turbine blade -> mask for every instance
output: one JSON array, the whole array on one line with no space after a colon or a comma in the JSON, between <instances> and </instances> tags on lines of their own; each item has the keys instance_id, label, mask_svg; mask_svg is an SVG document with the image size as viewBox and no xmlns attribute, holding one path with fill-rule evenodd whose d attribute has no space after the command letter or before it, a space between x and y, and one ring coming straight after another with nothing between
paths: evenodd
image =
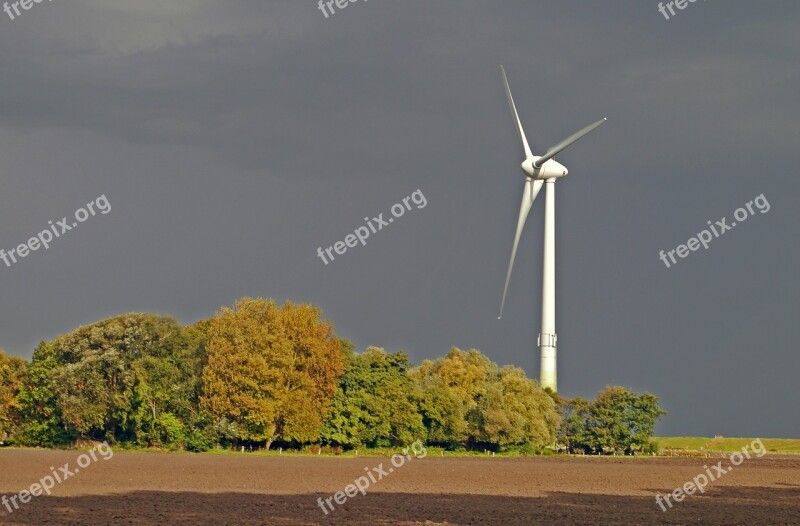
<instances>
[{"instance_id":1,"label":"turbine blade","mask_svg":"<svg viewBox=\"0 0 800 526\"><path fill-rule=\"evenodd\" d=\"M524 225L533 203L543 184L543 180L533 180L526 178L524 190L521 203L517 227L503 293L498 319L502 319L503 310L512 271L519 242Z\"/></svg>"},{"instance_id":2,"label":"turbine blade","mask_svg":"<svg viewBox=\"0 0 800 526\"><path fill-rule=\"evenodd\" d=\"M513 99L508 81L504 67L500 65L503 78L508 101L523 147L526 155L526 159L532 157L532 153L526 137Z\"/></svg>"},{"instance_id":3,"label":"turbine blade","mask_svg":"<svg viewBox=\"0 0 800 526\"><path fill-rule=\"evenodd\" d=\"M535 167L539 168L546 162L578 140L601 125L605 123L607 119L604 118L588 126L548 149L546 154L534 163Z\"/></svg>"}]
</instances>

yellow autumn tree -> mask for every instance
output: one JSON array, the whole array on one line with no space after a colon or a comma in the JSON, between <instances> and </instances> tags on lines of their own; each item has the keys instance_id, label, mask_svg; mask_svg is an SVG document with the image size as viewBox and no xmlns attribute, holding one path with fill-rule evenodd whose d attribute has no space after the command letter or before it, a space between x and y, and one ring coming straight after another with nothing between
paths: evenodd
<instances>
[{"instance_id":1,"label":"yellow autumn tree","mask_svg":"<svg viewBox=\"0 0 800 526\"><path fill-rule=\"evenodd\" d=\"M17 407L16 397L19 386L23 379L26 363L25 361L19 358L7 356L0 348L0 444L3 444L13 433L15 429L16 419L15 410Z\"/></svg>"},{"instance_id":2,"label":"yellow autumn tree","mask_svg":"<svg viewBox=\"0 0 800 526\"><path fill-rule=\"evenodd\" d=\"M201 402L222 432L234 439L265 442L268 449L275 439L303 443L316 440L330 409L330 404L344 367L341 341L335 336L333 324L321 319L321 311L312 305L287 303L280 308L272 300L244 298L237 301L232 308L224 308L203 327L207 337L207 363L203 375L203 395Z\"/></svg>"}]
</instances>

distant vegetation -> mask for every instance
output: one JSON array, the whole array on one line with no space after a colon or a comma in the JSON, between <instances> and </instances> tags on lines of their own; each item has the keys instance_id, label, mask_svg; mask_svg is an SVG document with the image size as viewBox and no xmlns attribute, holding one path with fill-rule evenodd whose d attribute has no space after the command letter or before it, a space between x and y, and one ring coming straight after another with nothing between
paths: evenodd
<instances>
[{"instance_id":1,"label":"distant vegetation","mask_svg":"<svg viewBox=\"0 0 800 526\"><path fill-rule=\"evenodd\" d=\"M730 453L741 451L743 447L753 442L754 438L736 438L718 437L714 438L696 437L660 437L653 441L662 452L679 451ZM787 453L796 454L800 453L800 439L762 439L765 449L771 453Z\"/></svg>"},{"instance_id":2,"label":"distant vegetation","mask_svg":"<svg viewBox=\"0 0 800 526\"><path fill-rule=\"evenodd\" d=\"M543 390L518 367L499 367L478 351L453 348L446 356L414 367L404 353L388 353L374 346L356 354L351 343L335 336L334 327L315 306L287 302L281 307L271 300L243 298L210 319L185 327L169 317L152 314L128 314L94 323L37 346L31 362L0 354L0 445L67 446L80 439L105 440L117 446L205 451L212 449L329 448L339 450L403 446L419 439L448 451L489 451L529 454L555 449L591 453L633 453L649 451L653 426L663 412L653 394L638 395L620 387L609 387L594 400L566 400Z\"/></svg>"}]
</instances>

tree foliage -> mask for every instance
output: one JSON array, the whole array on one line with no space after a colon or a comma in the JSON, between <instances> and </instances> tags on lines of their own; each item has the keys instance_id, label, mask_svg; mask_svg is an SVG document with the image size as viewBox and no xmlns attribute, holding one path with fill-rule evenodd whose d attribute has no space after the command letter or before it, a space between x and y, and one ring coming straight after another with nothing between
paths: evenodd
<instances>
[{"instance_id":1,"label":"tree foliage","mask_svg":"<svg viewBox=\"0 0 800 526\"><path fill-rule=\"evenodd\" d=\"M125 440L145 445L163 445L165 415L171 415L187 424L191 420L199 391L202 348L200 334L180 325L174 319L151 314L127 314L82 327L49 343L43 343L36 350L19 398L21 407L31 422L22 432L27 442L38 445L61 443L78 436L111 441Z\"/></svg>"},{"instance_id":2,"label":"tree foliage","mask_svg":"<svg viewBox=\"0 0 800 526\"><path fill-rule=\"evenodd\" d=\"M648 393L638 394L619 386L607 386L605 390L600 392L596 400L591 402L578 398L565 403L564 419L560 435L570 450L591 453L623 452L629 454L643 451L648 446L653 434L655 425L659 418L667 413L658 406L658 397Z\"/></svg>"},{"instance_id":3,"label":"tree foliage","mask_svg":"<svg viewBox=\"0 0 800 526\"><path fill-rule=\"evenodd\" d=\"M207 362L203 375L204 395L201 402L223 433L234 439L261 442L266 442L267 447L276 439L291 442L309 442L316 439L328 414L331 400L336 390L338 380L344 369L342 347L331 323L321 320L321 311L314 306L286 303L281 309L272 300L243 298L231 308L222 309L207 327Z\"/></svg>"},{"instance_id":4,"label":"tree foliage","mask_svg":"<svg viewBox=\"0 0 800 526\"><path fill-rule=\"evenodd\" d=\"M338 389L332 403L332 412L322 431L322 440L327 443L351 447L378 447L406 445L425 437L425 429L414 397L414 386L408 374L409 364L407 356L402 353L387 354L382 348L369 347L364 354L348 356L346 369L340 380Z\"/></svg>"},{"instance_id":5,"label":"tree foliage","mask_svg":"<svg viewBox=\"0 0 800 526\"><path fill-rule=\"evenodd\" d=\"M0 445L14 435L19 424L19 415L17 397L19 393L19 389L23 379L26 365L25 360L7 355L0 348Z\"/></svg>"},{"instance_id":6,"label":"tree foliage","mask_svg":"<svg viewBox=\"0 0 800 526\"><path fill-rule=\"evenodd\" d=\"M66 444L72 437L62 423L61 413L51 381L52 372L59 366L50 343L43 342L38 345L33 354L32 361L27 367L17 399L20 414L24 415L24 419L21 423L18 437L21 442L28 445L45 446Z\"/></svg>"},{"instance_id":7,"label":"tree foliage","mask_svg":"<svg viewBox=\"0 0 800 526\"><path fill-rule=\"evenodd\" d=\"M515 446L542 448L553 443L559 422L559 416L552 398L540 388L536 382L527 378L521 369L513 367L500 368L477 350L464 351L453 347L448 355L434 362L426 361L412 372L417 388L424 423L429 432L429 441L452 447L459 445L466 447L489 446L504 448Z\"/></svg>"}]
</instances>

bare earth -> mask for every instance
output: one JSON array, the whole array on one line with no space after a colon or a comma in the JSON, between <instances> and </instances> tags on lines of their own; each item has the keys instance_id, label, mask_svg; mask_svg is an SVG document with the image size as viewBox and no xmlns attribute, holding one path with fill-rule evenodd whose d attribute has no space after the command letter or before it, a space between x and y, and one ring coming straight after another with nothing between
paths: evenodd
<instances>
[{"instance_id":1,"label":"bare earth","mask_svg":"<svg viewBox=\"0 0 800 526\"><path fill-rule=\"evenodd\" d=\"M53 495L36 497L10 514L0 505L0 525L132 524L307 525L329 524L368 525L456 525L607 524L800 525L800 457L767 457L749 459L707 487L705 494L693 494L664 513L655 503L655 494L671 492L721 460L727 469L728 459L678 459L544 458L524 459L478 458L425 458L412 460L388 473L392 466L388 458L370 457L344 458L235 455L228 456L116 452L108 461L100 458L54 488ZM12 496L66 463L74 470L79 451L0 450L0 495ZM326 516L318 505L317 497L328 498L379 464L387 474L368 488L366 496L355 495Z\"/></svg>"}]
</instances>

